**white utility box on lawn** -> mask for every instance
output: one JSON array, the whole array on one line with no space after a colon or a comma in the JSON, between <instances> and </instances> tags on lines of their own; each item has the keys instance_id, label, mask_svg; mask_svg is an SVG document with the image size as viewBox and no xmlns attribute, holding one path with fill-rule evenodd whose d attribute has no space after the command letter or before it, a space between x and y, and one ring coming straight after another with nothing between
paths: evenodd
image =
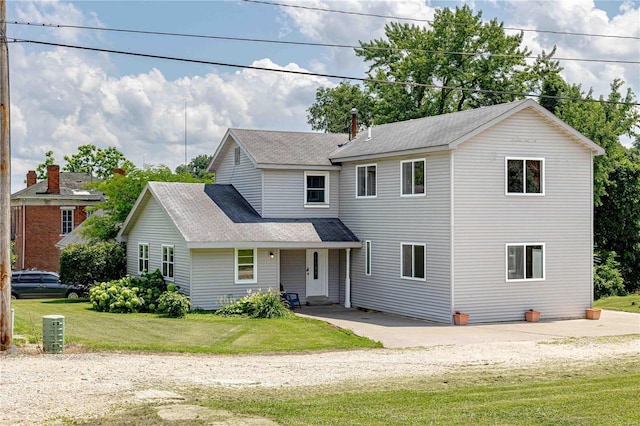
<instances>
[{"instance_id":1,"label":"white utility box on lawn","mask_svg":"<svg viewBox=\"0 0 640 426\"><path fill-rule=\"evenodd\" d=\"M64 329L65 317L62 315L48 315L43 317L43 349L45 353L63 353L64 349Z\"/></svg>"}]
</instances>

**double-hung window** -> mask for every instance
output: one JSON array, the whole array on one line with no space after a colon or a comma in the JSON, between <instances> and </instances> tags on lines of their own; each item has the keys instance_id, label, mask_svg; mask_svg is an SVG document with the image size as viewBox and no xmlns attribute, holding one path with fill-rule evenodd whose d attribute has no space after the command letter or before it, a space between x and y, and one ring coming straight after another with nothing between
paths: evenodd
<instances>
[{"instance_id":1,"label":"double-hung window","mask_svg":"<svg viewBox=\"0 0 640 426\"><path fill-rule=\"evenodd\" d=\"M403 278L423 281L426 280L426 248L425 244L415 243L401 243L401 277Z\"/></svg>"},{"instance_id":2,"label":"double-hung window","mask_svg":"<svg viewBox=\"0 0 640 426\"><path fill-rule=\"evenodd\" d=\"M73 231L74 213L74 208L61 208L61 234L65 235L70 233Z\"/></svg>"},{"instance_id":3,"label":"double-hung window","mask_svg":"<svg viewBox=\"0 0 640 426\"><path fill-rule=\"evenodd\" d=\"M256 249L235 249L235 283L257 283L256 264Z\"/></svg>"},{"instance_id":4,"label":"double-hung window","mask_svg":"<svg viewBox=\"0 0 640 426\"><path fill-rule=\"evenodd\" d=\"M406 160L401 162L401 196L417 196L426 194L426 175L425 177L426 169L426 159L422 159Z\"/></svg>"},{"instance_id":5,"label":"double-hung window","mask_svg":"<svg viewBox=\"0 0 640 426\"><path fill-rule=\"evenodd\" d=\"M162 245L162 273L164 277L169 279L173 279L174 275L174 246L170 245Z\"/></svg>"},{"instance_id":6,"label":"double-hung window","mask_svg":"<svg viewBox=\"0 0 640 426\"><path fill-rule=\"evenodd\" d=\"M304 181L305 185L304 190L304 201L305 207L329 207L329 172L304 172Z\"/></svg>"},{"instance_id":7,"label":"double-hung window","mask_svg":"<svg viewBox=\"0 0 640 426\"><path fill-rule=\"evenodd\" d=\"M544 159L540 158L506 158L506 193L510 195L544 195Z\"/></svg>"},{"instance_id":8,"label":"double-hung window","mask_svg":"<svg viewBox=\"0 0 640 426\"><path fill-rule=\"evenodd\" d=\"M377 164L368 164L366 165L358 165L356 168L356 197L359 198L376 197L377 185Z\"/></svg>"},{"instance_id":9,"label":"double-hung window","mask_svg":"<svg viewBox=\"0 0 640 426\"><path fill-rule=\"evenodd\" d=\"M507 281L544 280L545 276L545 262L544 243L536 243L532 244L506 244Z\"/></svg>"},{"instance_id":10,"label":"double-hung window","mask_svg":"<svg viewBox=\"0 0 640 426\"><path fill-rule=\"evenodd\" d=\"M149 243L138 243L138 273L149 272Z\"/></svg>"}]
</instances>

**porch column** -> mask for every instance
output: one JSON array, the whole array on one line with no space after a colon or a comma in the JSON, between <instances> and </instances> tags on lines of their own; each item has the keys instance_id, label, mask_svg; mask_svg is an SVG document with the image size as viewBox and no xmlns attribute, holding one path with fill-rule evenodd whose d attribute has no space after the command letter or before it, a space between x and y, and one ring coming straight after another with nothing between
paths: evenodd
<instances>
[{"instance_id":1,"label":"porch column","mask_svg":"<svg viewBox=\"0 0 640 426\"><path fill-rule=\"evenodd\" d=\"M346 261L345 294L345 302L344 304L345 308L351 308L351 293L350 295L351 290L350 285L351 285L350 280L350 255L351 249L346 247Z\"/></svg>"}]
</instances>

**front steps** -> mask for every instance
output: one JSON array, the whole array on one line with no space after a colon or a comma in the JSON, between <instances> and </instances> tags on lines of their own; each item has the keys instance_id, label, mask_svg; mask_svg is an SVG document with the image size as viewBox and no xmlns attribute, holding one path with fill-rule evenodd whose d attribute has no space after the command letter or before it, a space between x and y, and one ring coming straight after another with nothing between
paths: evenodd
<instances>
[{"instance_id":1,"label":"front steps","mask_svg":"<svg viewBox=\"0 0 640 426\"><path fill-rule=\"evenodd\" d=\"M306 299L306 305L309 306L315 306L332 305L333 303L328 297L324 296L308 296Z\"/></svg>"}]
</instances>

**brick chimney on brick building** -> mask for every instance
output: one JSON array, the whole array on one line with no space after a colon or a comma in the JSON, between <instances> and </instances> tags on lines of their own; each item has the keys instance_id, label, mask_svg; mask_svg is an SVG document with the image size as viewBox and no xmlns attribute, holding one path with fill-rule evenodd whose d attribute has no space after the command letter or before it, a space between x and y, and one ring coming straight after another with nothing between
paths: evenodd
<instances>
[{"instance_id":1,"label":"brick chimney on brick building","mask_svg":"<svg viewBox=\"0 0 640 426\"><path fill-rule=\"evenodd\" d=\"M27 188L37 183L37 176L36 171L32 170L29 170L26 176L26 182Z\"/></svg>"},{"instance_id":2,"label":"brick chimney on brick building","mask_svg":"<svg viewBox=\"0 0 640 426\"><path fill-rule=\"evenodd\" d=\"M121 168L114 168L113 170L113 174L116 175L125 176L125 170Z\"/></svg>"},{"instance_id":3,"label":"brick chimney on brick building","mask_svg":"<svg viewBox=\"0 0 640 426\"><path fill-rule=\"evenodd\" d=\"M60 194L60 185L59 181L60 177L60 170L59 165L47 165L47 180L48 184L47 191L48 194Z\"/></svg>"}]
</instances>

